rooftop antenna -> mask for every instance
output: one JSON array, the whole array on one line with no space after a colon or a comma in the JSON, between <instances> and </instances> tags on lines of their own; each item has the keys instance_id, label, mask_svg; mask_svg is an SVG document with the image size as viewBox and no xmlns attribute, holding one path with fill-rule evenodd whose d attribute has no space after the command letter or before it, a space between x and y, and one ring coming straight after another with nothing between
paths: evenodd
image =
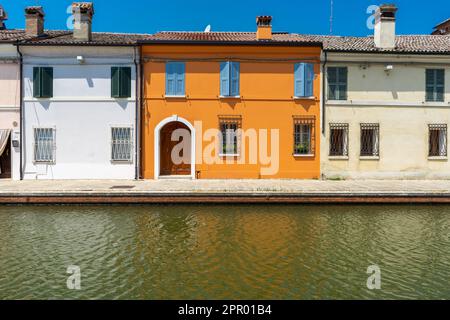
<instances>
[{"instance_id":1,"label":"rooftop antenna","mask_svg":"<svg viewBox=\"0 0 450 320\"><path fill-rule=\"evenodd\" d=\"M333 32L333 0L330 0L330 36Z\"/></svg>"}]
</instances>

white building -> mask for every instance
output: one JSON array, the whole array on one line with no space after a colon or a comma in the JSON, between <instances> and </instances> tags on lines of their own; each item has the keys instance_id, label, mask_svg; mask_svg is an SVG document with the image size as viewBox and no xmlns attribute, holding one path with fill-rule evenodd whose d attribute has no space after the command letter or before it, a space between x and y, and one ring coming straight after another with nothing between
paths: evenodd
<instances>
[{"instance_id":1,"label":"white building","mask_svg":"<svg viewBox=\"0 0 450 320\"><path fill-rule=\"evenodd\" d=\"M142 35L102 33L91 33L91 22L94 11L91 3L74 3L73 7L75 22L74 32L56 32L46 36L43 29L44 15L41 7L30 7L26 8L27 30L31 34L40 35L39 39L22 42L19 48L23 56L23 151L22 158L24 179L133 179L137 177L138 158L138 105L137 76L139 61L139 51L135 43Z\"/></svg>"},{"instance_id":2,"label":"white building","mask_svg":"<svg viewBox=\"0 0 450 320\"><path fill-rule=\"evenodd\" d=\"M325 106L323 112L323 126L321 161L322 177L333 179L450 179L450 163L448 157L448 127L450 123L450 35L434 35L400 36L395 34L395 19L396 7L383 5L377 13L374 37L324 37L324 51L323 58L326 70L325 83Z\"/></svg>"},{"instance_id":3,"label":"white building","mask_svg":"<svg viewBox=\"0 0 450 320\"><path fill-rule=\"evenodd\" d=\"M20 179L20 148L19 144L20 128L20 69L19 57L14 43L19 40L23 39L25 35L24 31L18 30L8 30L4 22L8 17L0 4L0 179Z\"/></svg>"}]
</instances>

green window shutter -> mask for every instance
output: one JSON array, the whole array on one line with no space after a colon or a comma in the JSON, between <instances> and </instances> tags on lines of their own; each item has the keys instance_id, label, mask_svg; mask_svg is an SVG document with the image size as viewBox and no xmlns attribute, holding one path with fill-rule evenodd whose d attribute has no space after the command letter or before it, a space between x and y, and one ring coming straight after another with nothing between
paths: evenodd
<instances>
[{"instance_id":1,"label":"green window shutter","mask_svg":"<svg viewBox=\"0 0 450 320\"><path fill-rule=\"evenodd\" d=\"M120 96L120 74L119 67L111 67L111 97L115 98L119 98Z\"/></svg>"},{"instance_id":2,"label":"green window shutter","mask_svg":"<svg viewBox=\"0 0 450 320\"><path fill-rule=\"evenodd\" d=\"M425 82L426 101L433 101L444 102L444 83L445 73L444 69L426 69L426 84Z\"/></svg>"},{"instance_id":3,"label":"green window shutter","mask_svg":"<svg viewBox=\"0 0 450 320\"><path fill-rule=\"evenodd\" d=\"M328 100L336 100L337 98L337 90L336 86L337 78L337 68L335 67L328 67L327 70L328 93Z\"/></svg>"},{"instance_id":4,"label":"green window shutter","mask_svg":"<svg viewBox=\"0 0 450 320\"><path fill-rule=\"evenodd\" d=\"M347 72L347 67L340 67L339 70L338 76L339 86L339 95L338 99L341 100L347 100L347 76L348 70Z\"/></svg>"},{"instance_id":5,"label":"green window shutter","mask_svg":"<svg viewBox=\"0 0 450 320\"><path fill-rule=\"evenodd\" d=\"M40 78L41 80L40 74L41 68L38 67L34 67L33 70L33 97L37 98L41 97L41 90L40 92L41 86L40 82L41 84Z\"/></svg>"},{"instance_id":6,"label":"green window shutter","mask_svg":"<svg viewBox=\"0 0 450 320\"><path fill-rule=\"evenodd\" d=\"M44 68L39 68L41 69L40 76L41 97L43 97L48 98L53 97L53 68L51 67L42 67Z\"/></svg>"},{"instance_id":7,"label":"green window shutter","mask_svg":"<svg viewBox=\"0 0 450 320\"><path fill-rule=\"evenodd\" d=\"M124 67L120 68L120 97L125 98L131 97L131 67Z\"/></svg>"}]
</instances>

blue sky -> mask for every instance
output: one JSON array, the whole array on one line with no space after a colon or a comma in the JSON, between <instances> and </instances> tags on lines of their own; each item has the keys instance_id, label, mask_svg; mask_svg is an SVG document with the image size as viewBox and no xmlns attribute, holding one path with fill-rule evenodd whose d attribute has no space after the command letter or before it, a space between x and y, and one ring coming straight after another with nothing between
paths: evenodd
<instances>
[{"instance_id":1,"label":"blue sky","mask_svg":"<svg viewBox=\"0 0 450 320\"><path fill-rule=\"evenodd\" d=\"M153 33L157 31L170 30L202 31L209 23L212 27L212 31L255 31L255 16L260 15L272 15L274 31L281 31L316 34L330 34L330 0L315 0L311 1L297 0L145 0L94 0L95 12L93 27L94 31L127 32L138 32ZM450 0L391 0L379 2L375 0L334 0L333 35L350 35L365 36L373 33L367 28L366 22L370 15L366 11L369 6L386 2L396 3L398 7L397 34L428 34L437 23L450 17ZM55 29L67 29L66 22L69 16L65 9L73 2L70 0L0 0L9 15L7 28L24 28L24 7L30 5L42 5L46 14L46 28Z\"/></svg>"}]
</instances>

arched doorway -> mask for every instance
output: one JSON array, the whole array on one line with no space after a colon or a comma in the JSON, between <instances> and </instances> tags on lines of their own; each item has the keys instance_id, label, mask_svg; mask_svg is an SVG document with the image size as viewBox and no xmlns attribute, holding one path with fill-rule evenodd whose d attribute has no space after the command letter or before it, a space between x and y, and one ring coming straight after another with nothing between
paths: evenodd
<instances>
[{"instance_id":1,"label":"arched doorway","mask_svg":"<svg viewBox=\"0 0 450 320\"><path fill-rule=\"evenodd\" d=\"M158 124L155 129L155 174L155 179L172 177L177 178L186 177L195 178L195 129L188 121L176 115L165 119Z\"/></svg>"}]
</instances>

